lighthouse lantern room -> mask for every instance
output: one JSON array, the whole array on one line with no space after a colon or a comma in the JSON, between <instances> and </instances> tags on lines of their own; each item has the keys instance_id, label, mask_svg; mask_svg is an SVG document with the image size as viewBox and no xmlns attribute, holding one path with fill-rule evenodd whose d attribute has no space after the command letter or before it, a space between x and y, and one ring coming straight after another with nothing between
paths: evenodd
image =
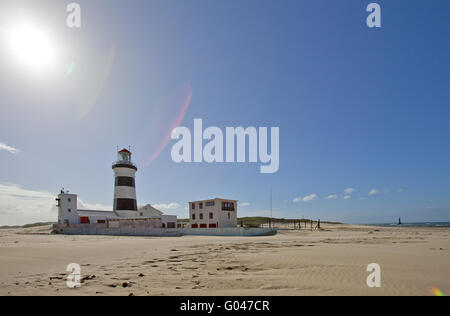
<instances>
[{"instance_id":1,"label":"lighthouse lantern room","mask_svg":"<svg viewBox=\"0 0 450 316\"><path fill-rule=\"evenodd\" d=\"M129 150L123 149L119 151L118 152L118 161L129 162L131 162L131 152Z\"/></svg>"}]
</instances>

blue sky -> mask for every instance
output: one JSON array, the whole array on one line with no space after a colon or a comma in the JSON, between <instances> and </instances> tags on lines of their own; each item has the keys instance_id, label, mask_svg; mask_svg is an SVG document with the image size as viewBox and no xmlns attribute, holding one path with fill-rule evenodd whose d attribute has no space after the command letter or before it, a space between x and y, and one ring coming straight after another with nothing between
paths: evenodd
<instances>
[{"instance_id":1,"label":"blue sky","mask_svg":"<svg viewBox=\"0 0 450 316\"><path fill-rule=\"evenodd\" d=\"M19 1L0 3L0 34L22 18L48 30L57 51L51 68L33 72L10 55L3 37L0 48L0 187L0 225L34 221L31 194L47 199L64 187L77 194L86 205L113 205L113 175L111 167L117 145L124 147L132 146L134 160L139 168L136 181L139 204L151 203L185 218L187 201L220 197L240 200L239 215L269 215L269 192L272 187L274 216L295 218L303 217L357 223L394 222L400 215L404 221L450 221L449 109L450 99L450 60L449 21L450 3L446 1L377 1L382 7L382 28L370 29L365 23L369 1L258 1L254 0L206 1L77 1L81 6L81 29L70 29L65 25L67 1ZM194 118L202 118L204 127L275 126L280 127L280 170L274 174L259 174L259 164L175 164L170 157L171 141L156 159L147 164L180 112L184 94L191 87L192 99L181 124L192 129ZM343 192L348 188L355 189L350 195ZM71 63L74 70L69 74L67 69Z\"/></svg>"}]
</instances>

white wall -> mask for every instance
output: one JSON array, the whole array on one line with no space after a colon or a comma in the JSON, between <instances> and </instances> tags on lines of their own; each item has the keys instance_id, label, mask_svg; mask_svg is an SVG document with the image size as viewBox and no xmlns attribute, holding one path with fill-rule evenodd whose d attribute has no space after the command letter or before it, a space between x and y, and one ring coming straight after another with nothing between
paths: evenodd
<instances>
[{"instance_id":1,"label":"white wall","mask_svg":"<svg viewBox=\"0 0 450 316\"><path fill-rule=\"evenodd\" d=\"M228 237L237 236L268 236L277 234L277 229L259 228L254 228L232 227L227 227L223 228L183 228L177 230L183 235L187 235L210 236L230 236Z\"/></svg>"},{"instance_id":2,"label":"white wall","mask_svg":"<svg viewBox=\"0 0 450 316\"><path fill-rule=\"evenodd\" d=\"M174 223L174 226L170 228L177 228L177 216L175 215L161 215L161 221L163 225L163 227L168 228L169 228L168 225L169 227L168 223Z\"/></svg>"},{"instance_id":3,"label":"white wall","mask_svg":"<svg viewBox=\"0 0 450 316\"><path fill-rule=\"evenodd\" d=\"M140 218L141 216L140 214L142 213L142 216L147 218L161 218L162 212L156 209L150 205L144 205L146 206L138 207L138 213Z\"/></svg>"},{"instance_id":4,"label":"white wall","mask_svg":"<svg viewBox=\"0 0 450 316\"><path fill-rule=\"evenodd\" d=\"M98 220L116 219L119 217L113 211L109 212L100 212L85 210L80 210L82 211L78 212L78 216L85 216L89 217L90 223L95 224L96 224Z\"/></svg>"},{"instance_id":5,"label":"white wall","mask_svg":"<svg viewBox=\"0 0 450 316\"><path fill-rule=\"evenodd\" d=\"M206 224L209 229L209 224L218 224L218 228L233 227L237 227L237 201L230 200L216 199L211 199L213 200L208 200L192 202L189 203L190 215L190 224L198 224L200 228L200 224ZM222 201L229 202L233 202L235 207L235 211L222 211ZM206 206L206 202L214 200L214 206ZM201 201L203 203L203 207L201 210L198 206ZM211 220L209 217L209 213L213 213L213 217ZM195 210L192 209L192 203L195 203ZM194 221L192 217L193 212L196 216ZM200 213L204 214L203 215L203 219L200 219ZM230 213L230 218L228 218L228 213Z\"/></svg>"},{"instance_id":6,"label":"white wall","mask_svg":"<svg viewBox=\"0 0 450 316\"><path fill-rule=\"evenodd\" d=\"M77 213L77 195L73 194L62 194L62 193L58 195L59 202L58 213L58 223L63 224L67 223L72 224L76 224L80 223L79 217Z\"/></svg>"},{"instance_id":7,"label":"white wall","mask_svg":"<svg viewBox=\"0 0 450 316\"><path fill-rule=\"evenodd\" d=\"M107 228L106 225L79 224L77 225L68 226L62 225L54 225L53 228L55 232L64 234L87 235L106 235L129 236L181 236L185 235L220 236L226 236L230 237L237 236L265 236L276 235L277 229L255 228L248 229L240 227L235 227L211 229L193 229L189 228L181 229L169 229L140 227L111 227Z\"/></svg>"}]
</instances>

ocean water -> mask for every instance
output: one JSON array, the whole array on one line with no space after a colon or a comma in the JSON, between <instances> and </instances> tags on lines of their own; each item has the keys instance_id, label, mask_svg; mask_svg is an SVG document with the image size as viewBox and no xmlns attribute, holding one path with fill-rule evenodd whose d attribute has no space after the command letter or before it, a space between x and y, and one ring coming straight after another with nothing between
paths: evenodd
<instances>
[{"instance_id":1,"label":"ocean water","mask_svg":"<svg viewBox=\"0 0 450 316\"><path fill-rule=\"evenodd\" d=\"M393 227L450 227L450 222L416 222L412 223L402 223L401 225L397 225L397 223L388 223L372 224L368 224L371 226Z\"/></svg>"}]
</instances>

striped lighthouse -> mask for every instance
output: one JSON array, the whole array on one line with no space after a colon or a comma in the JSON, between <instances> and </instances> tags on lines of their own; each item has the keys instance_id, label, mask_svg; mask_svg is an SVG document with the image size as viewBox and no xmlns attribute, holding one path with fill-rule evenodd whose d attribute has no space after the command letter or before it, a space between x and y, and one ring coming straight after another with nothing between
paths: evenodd
<instances>
[{"instance_id":1,"label":"striped lighthouse","mask_svg":"<svg viewBox=\"0 0 450 316\"><path fill-rule=\"evenodd\" d=\"M117 161L113 163L112 168L114 172L115 180L113 209L120 217L134 217L137 211L137 206L135 184L135 175L137 168L135 164L131 160L131 153L128 149L123 149L118 152L118 157Z\"/></svg>"}]
</instances>

